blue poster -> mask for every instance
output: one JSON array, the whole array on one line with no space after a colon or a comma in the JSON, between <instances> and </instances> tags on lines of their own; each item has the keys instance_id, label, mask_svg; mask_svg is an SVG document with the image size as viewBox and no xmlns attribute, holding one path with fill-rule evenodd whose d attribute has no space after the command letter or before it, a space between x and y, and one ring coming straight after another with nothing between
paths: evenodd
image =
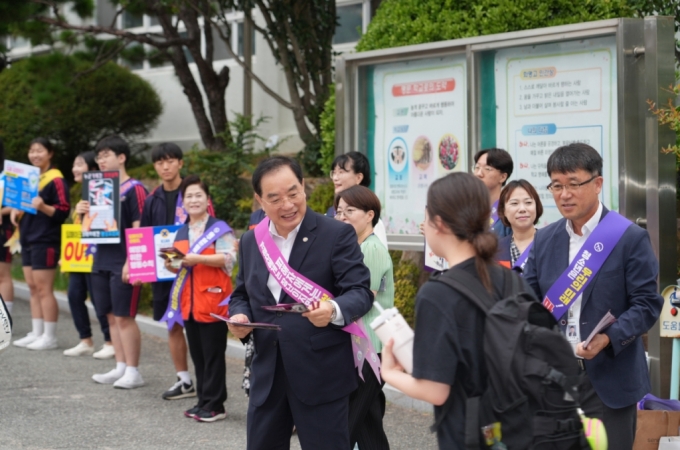
<instances>
[{"instance_id":1,"label":"blue poster","mask_svg":"<svg viewBox=\"0 0 680 450\"><path fill-rule=\"evenodd\" d=\"M33 214L37 213L36 209L32 206L32 199L38 196L38 190L40 174L40 169L37 167L8 160L5 160L5 189L2 205L14 208Z\"/></svg>"},{"instance_id":2,"label":"blue poster","mask_svg":"<svg viewBox=\"0 0 680 450\"><path fill-rule=\"evenodd\" d=\"M164 261L160 256L160 249L174 246L175 235L182 225L166 225L164 226L157 226L153 227L153 233L156 262L156 271L157 281L170 281L175 279L176 275L175 273L169 271L165 268Z\"/></svg>"}]
</instances>

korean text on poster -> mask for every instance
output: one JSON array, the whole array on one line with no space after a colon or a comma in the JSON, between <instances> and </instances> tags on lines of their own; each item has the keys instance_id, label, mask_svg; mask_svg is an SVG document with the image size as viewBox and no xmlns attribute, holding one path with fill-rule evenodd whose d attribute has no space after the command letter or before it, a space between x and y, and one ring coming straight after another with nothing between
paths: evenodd
<instances>
[{"instance_id":1,"label":"korean text on poster","mask_svg":"<svg viewBox=\"0 0 680 450\"><path fill-rule=\"evenodd\" d=\"M38 196L38 192L40 173L40 169L37 167L8 160L5 160L5 190L2 204L14 208L33 214L38 213L32 205L32 199Z\"/></svg>"},{"instance_id":2,"label":"korean text on poster","mask_svg":"<svg viewBox=\"0 0 680 450\"><path fill-rule=\"evenodd\" d=\"M61 272L72 272L89 273L92 271L93 259L93 251L97 248L95 246L81 242L82 227L78 224L63 224L61 234L61 257L60 266Z\"/></svg>"},{"instance_id":3,"label":"korean text on poster","mask_svg":"<svg viewBox=\"0 0 680 450\"><path fill-rule=\"evenodd\" d=\"M94 171L83 173L83 185L82 198L89 202L89 213L84 216L82 222L82 243L101 244L120 243L121 238L119 229L120 217L120 175L118 171Z\"/></svg>"},{"instance_id":4,"label":"korean text on poster","mask_svg":"<svg viewBox=\"0 0 680 450\"><path fill-rule=\"evenodd\" d=\"M126 230L126 248L127 246L129 276L130 282L136 281L147 282L168 281L174 279L176 275L165 268L163 259L159 255L161 249L173 246L175 236L177 231L181 226L170 225L166 226L145 227Z\"/></svg>"}]
</instances>

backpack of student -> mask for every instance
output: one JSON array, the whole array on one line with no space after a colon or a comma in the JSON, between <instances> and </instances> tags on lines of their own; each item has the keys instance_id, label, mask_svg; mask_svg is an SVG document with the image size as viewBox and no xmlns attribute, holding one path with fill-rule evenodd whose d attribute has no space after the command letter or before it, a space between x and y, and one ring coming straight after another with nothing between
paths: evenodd
<instances>
[{"instance_id":1,"label":"backpack of student","mask_svg":"<svg viewBox=\"0 0 680 450\"><path fill-rule=\"evenodd\" d=\"M578 407L578 385L581 377L572 347L561 333L553 316L537 301L532 293L522 292L517 272L502 268L504 281L503 299L496 301L480 281L461 269L453 268L432 278L432 280L447 284L485 313L484 358L488 374L486 391L480 396L466 399L465 441L467 449L550 450L573 450L590 449L584 434ZM445 409L433 427L433 432L438 427L447 411Z\"/></svg>"}]
</instances>

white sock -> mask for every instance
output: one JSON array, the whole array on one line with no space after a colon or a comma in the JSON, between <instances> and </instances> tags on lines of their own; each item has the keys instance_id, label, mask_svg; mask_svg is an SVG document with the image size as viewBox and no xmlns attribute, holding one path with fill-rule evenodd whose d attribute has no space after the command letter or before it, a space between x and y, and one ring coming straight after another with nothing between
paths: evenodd
<instances>
[{"instance_id":1,"label":"white sock","mask_svg":"<svg viewBox=\"0 0 680 450\"><path fill-rule=\"evenodd\" d=\"M5 301L6 309L11 315L13 306L13 301Z\"/></svg>"},{"instance_id":2,"label":"white sock","mask_svg":"<svg viewBox=\"0 0 680 450\"><path fill-rule=\"evenodd\" d=\"M177 372L177 375L183 383L187 384L191 384L191 379L190 375L188 371L179 371L181 372Z\"/></svg>"},{"instance_id":3,"label":"white sock","mask_svg":"<svg viewBox=\"0 0 680 450\"><path fill-rule=\"evenodd\" d=\"M126 363L122 362L117 362L116 365L116 372L120 374L122 376L126 370Z\"/></svg>"},{"instance_id":4,"label":"white sock","mask_svg":"<svg viewBox=\"0 0 680 450\"><path fill-rule=\"evenodd\" d=\"M56 338L56 332L57 322L44 322L44 334L47 338L51 338L52 339Z\"/></svg>"},{"instance_id":5,"label":"white sock","mask_svg":"<svg viewBox=\"0 0 680 450\"><path fill-rule=\"evenodd\" d=\"M32 331L34 336L38 337L42 335L44 330L44 320L42 319L37 319L33 318L32 321Z\"/></svg>"},{"instance_id":6,"label":"white sock","mask_svg":"<svg viewBox=\"0 0 680 450\"><path fill-rule=\"evenodd\" d=\"M127 374L134 375L132 374L136 375L139 374L138 369L137 367L127 366L126 365L125 371L125 375L129 375Z\"/></svg>"}]
</instances>

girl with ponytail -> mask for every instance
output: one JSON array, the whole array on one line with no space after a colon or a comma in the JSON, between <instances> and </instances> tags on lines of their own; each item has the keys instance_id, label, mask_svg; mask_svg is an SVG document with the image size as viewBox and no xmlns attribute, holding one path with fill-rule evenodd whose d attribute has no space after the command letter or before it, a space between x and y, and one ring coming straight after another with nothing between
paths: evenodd
<instances>
[{"instance_id":1,"label":"girl with ponytail","mask_svg":"<svg viewBox=\"0 0 680 450\"><path fill-rule=\"evenodd\" d=\"M385 381L410 396L433 404L439 448L448 450L465 449L465 398L480 395L486 388L487 374L484 361L483 342L485 315L472 302L447 285L432 279L421 287L416 297L416 316L412 375L405 373L394 357L392 350L393 342L389 342L383 349L382 374ZM502 299L504 269L495 262L498 242L495 234L490 231L490 202L488 190L481 180L467 173L453 173L433 182L428 191L425 213L424 235L433 252L448 261L449 267L464 271L478 279L487 291L498 300Z\"/></svg>"}]
</instances>

